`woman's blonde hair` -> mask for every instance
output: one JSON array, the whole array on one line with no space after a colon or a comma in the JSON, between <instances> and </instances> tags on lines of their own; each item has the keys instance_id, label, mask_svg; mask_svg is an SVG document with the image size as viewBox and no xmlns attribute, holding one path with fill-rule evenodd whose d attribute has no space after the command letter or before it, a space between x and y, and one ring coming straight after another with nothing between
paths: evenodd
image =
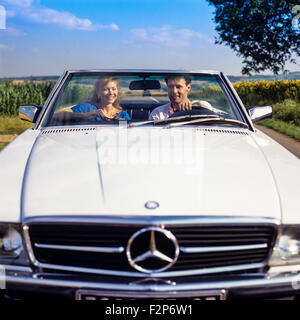
<instances>
[{"instance_id":1,"label":"woman's blonde hair","mask_svg":"<svg viewBox=\"0 0 300 320\"><path fill-rule=\"evenodd\" d=\"M94 103L99 106L101 106L101 98L99 94L98 93L100 89L104 87L107 83L112 82L116 82L118 89L118 83L119 79L117 78L103 78L101 77L95 82L94 89L91 96L90 100ZM122 108L119 104L119 94L117 98L114 102L113 105L113 106L121 111L122 109Z\"/></svg>"}]
</instances>

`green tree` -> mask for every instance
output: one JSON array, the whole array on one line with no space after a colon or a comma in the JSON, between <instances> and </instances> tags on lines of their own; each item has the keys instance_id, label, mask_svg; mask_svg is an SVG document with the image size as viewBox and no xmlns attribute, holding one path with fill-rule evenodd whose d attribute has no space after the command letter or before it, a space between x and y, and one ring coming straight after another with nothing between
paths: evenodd
<instances>
[{"instance_id":1,"label":"green tree","mask_svg":"<svg viewBox=\"0 0 300 320\"><path fill-rule=\"evenodd\" d=\"M224 44L230 47L239 56L243 58L243 64L242 73L249 75L254 72L258 73L265 70L270 70L277 75L279 71L285 71L284 68L287 61L296 63L295 58L300 56L300 29L298 17L296 14L298 10L299 0L292 0L288 1L278 0L247 0L243 1L215 0L208 0L208 2L216 7L214 20L216 24L216 30L219 35L215 42L217 44Z\"/></svg>"}]
</instances>

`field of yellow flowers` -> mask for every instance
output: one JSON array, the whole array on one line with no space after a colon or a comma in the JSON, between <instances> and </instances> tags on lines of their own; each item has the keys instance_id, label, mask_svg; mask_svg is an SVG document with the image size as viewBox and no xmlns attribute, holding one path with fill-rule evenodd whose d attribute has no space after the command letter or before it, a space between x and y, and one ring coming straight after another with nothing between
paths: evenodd
<instances>
[{"instance_id":1,"label":"field of yellow flowers","mask_svg":"<svg viewBox=\"0 0 300 320\"><path fill-rule=\"evenodd\" d=\"M242 82L234 83L233 85L243 102L246 107L261 105L272 105L283 101L289 99L296 101L300 104L300 80L287 81L280 80L276 81Z\"/></svg>"}]
</instances>

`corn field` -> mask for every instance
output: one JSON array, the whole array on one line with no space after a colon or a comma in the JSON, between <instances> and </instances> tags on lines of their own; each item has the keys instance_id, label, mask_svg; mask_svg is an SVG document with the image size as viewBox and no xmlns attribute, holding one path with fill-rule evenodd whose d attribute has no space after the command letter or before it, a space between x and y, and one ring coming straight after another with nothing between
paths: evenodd
<instances>
[{"instance_id":1,"label":"corn field","mask_svg":"<svg viewBox=\"0 0 300 320\"><path fill-rule=\"evenodd\" d=\"M13 116L17 116L18 112L19 106L24 105L37 105L42 106L50 93L54 85L54 82L46 81L48 82L36 83L30 82L18 84L14 84L10 82L0 82L0 115Z\"/></svg>"}]
</instances>

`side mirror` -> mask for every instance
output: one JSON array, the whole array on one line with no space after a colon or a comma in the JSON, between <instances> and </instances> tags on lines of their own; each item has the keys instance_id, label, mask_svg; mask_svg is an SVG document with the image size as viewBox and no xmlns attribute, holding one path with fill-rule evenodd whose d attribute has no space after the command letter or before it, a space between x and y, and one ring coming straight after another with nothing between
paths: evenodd
<instances>
[{"instance_id":1,"label":"side mirror","mask_svg":"<svg viewBox=\"0 0 300 320\"><path fill-rule=\"evenodd\" d=\"M43 108L39 106L30 105L26 106L20 106L19 109L19 117L22 121L23 120L35 123L42 109Z\"/></svg>"},{"instance_id":2,"label":"side mirror","mask_svg":"<svg viewBox=\"0 0 300 320\"><path fill-rule=\"evenodd\" d=\"M263 120L272 118L272 106L255 106L248 109L248 112L252 121L255 122L257 122Z\"/></svg>"}]
</instances>

